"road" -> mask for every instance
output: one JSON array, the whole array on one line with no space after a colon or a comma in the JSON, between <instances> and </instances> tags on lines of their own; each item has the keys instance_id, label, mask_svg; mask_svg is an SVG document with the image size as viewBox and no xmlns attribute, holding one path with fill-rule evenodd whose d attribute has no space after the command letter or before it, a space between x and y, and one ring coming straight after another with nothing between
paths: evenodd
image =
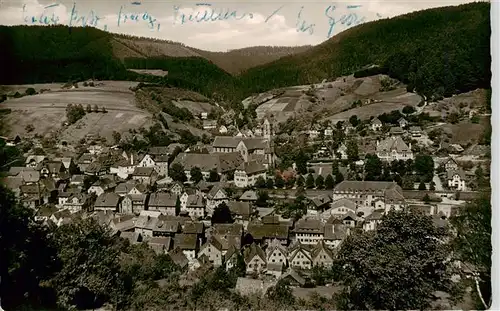
<instances>
[{"instance_id":1,"label":"road","mask_svg":"<svg viewBox=\"0 0 500 311\"><path fill-rule=\"evenodd\" d=\"M438 191L444 191L443 186L440 179L438 175L435 174L433 177L433 181L435 184L435 190Z\"/></svg>"}]
</instances>

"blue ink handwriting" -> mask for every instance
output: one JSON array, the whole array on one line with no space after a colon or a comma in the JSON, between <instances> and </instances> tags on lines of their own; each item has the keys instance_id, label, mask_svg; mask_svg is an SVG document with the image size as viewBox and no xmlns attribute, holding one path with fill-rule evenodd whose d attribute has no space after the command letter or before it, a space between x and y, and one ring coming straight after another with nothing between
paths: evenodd
<instances>
[{"instance_id":1,"label":"blue ink handwriting","mask_svg":"<svg viewBox=\"0 0 500 311\"><path fill-rule=\"evenodd\" d=\"M314 32L314 28L315 24L309 24L301 17L304 6L302 6L297 16L297 21L296 26L297 32L304 32L308 31L311 36Z\"/></svg>"},{"instance_id":2,"label":"blue ink handwriting","mask_svg":"<svg viewBox=\"0 0 500 311\"><path fill-rule=\"evenodd\" d=\"M55 15L54 11L50 14L52 15L47 15L47 10L51 8L59 6L59 4L55 4L49 5L44 7L44 9L40 15L36 16L31 15L31 16L26 15L26 5L27 4L23 5L23 19L25 23L33 23L31 24L38 23L44 25L54 25L58 24L59 20L59 16Z\"/></svg>"},{"instance_id":3,"label":"blue ink handwriting","mask_svg":"<svg viewBox=\"0 0 500 311\"><path fill-rule=\"evenodd\" d=\"M157 19L146 11L139 13L128 13L124 12L125 6L121 5L118 16L117 23L117 24L119 28L122 23L127 23L125 22L129 21L137 23L137 22L142 21L147 23L149 28L151 29L155 29L156 28L158 32L160 29L160 23L157 23ZM140 3L138 4L134 4L136 5L140 5Z\"/></svg>"},{"instance_id":4,"label":"blue ink handwriting","mask_svg":"<svg viewBox=\"0 0 500 311\"><path fill-rule=\"evenodd\" d=\"M100 20L104 19L96 14L95 10L91 10L87 15L80 15L76 7L76 3L74 3L72 9L70 13L69 21L69 25L70 27L76 24L78 26L86 27L87 26L97 27Z\"/></svg>"},{"instance_id":5,"label":"blue ink handwriting","mask_svg":"<svg viewBox=\"0 0 500 311\"><path fill-rule=\"evenodd\" d=\"M356 13L351 13L342 15L337 21L333 15L336 8L334 5L329 5L325 11L325 15L328 19L329 27L327 35L327 39L331 37L334 31L335 26L340 22L343 25L349 26L353 25L357 25L365 21L365 17L359 18ZM356 6L347 6L348 9L353 9L361 7L361 4Z\"/></svg>"},{"instance_id":6,"label":"blue ink handwriting","mask_svg":"<svg viewBox=\"0 0 500 311\"><path fill-rule=\"evenodd\" d=\"M283 5L277 9L273 12L265 19L265 23L266 23L281 10L285 5Z\"/></svg>"},{"instance_id":7,"label":"blue ink handwriting","mask_svg":"<svg viewBox=\"0 0 500 311\"><path fill-rule=\"evenodd\" d=\"M239 14L237 10L232 10L228 8L222 8L218 9L210 8L203 11L197 11L196 13L186 14L181 12L181 7L177 6L174 6L174 25L179 19L181 25L191 22L201 23L202 22L211 22L229 20L241 20L247 17L247 18L252 19L253 17L253 13L244 12L243 14ZM205 4L197 4L199 5L208 6Z\"/></svg>"}]
</instances>

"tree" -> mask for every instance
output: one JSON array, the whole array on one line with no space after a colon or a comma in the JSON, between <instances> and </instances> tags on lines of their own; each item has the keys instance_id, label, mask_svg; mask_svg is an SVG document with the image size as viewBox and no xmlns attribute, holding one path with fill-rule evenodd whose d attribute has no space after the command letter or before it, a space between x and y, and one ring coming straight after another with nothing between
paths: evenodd
<instances>
[{"instance_id":1,"label":"tree","mask_svg":"<svg viewBox=\"0 0 500 311\"><path fill-rule=\"evenodd\" d=\"M307 172L307 162L309 159L308 155L301 149L300 149L297 154L295 158L295 163L299 174L306 174Z\"/></svg>"},{"instance_id":2,"label":"tree","mask_svg":"<svg viewBox=\"0 0 500 311\"><path fill-rule=\"evenodd\" d=\"M337 184L341 183L344 179L343 175L339 172L335 175L335 183Z\"/></svg>"},{"instance_id":3,"label":"tree","mask_svg":"<svg viewBox=\"0 0 500 311\"><path fill-rule=\"evenodd\" d=\"M269 189L273 189L274 187L274 183L272 179L271 178L267 178L266 183L266 187Z\"/></svg>"},{"instance_id":4,"label":"tree","mask_svg":"<svg viewBox=\"0 0 500 311\"><path fill-rule=\"evenodd\" d=\"M229 224L234 222L231 212L229 208L225 202L223 202L217 206L214 210L211 220L212 224L219 223L223 224L228 223L230 223Z\"/></svg>"},{"instance_id":5,"label":"tree","mask_svg":"<svg viewBox=\"0 0 500 311\"><path fill-rule=\"evenodd\" d=\"M82 106L80 105L73 105L69 104L66 108L66 115L68 123L73 124L82 118L85 114L85 112Z\"/></svg>"},{"instance_id":6,"label":"tree","mask_svg":"<svg viewBox=\"0 0 500 311\"><path fill-rule=\"evenodd\" d=\"M319 189L323 189L324 187L325 182L323 177L322 175L318 175L315 181L316 188Z\"/></svg>"},{"instance_id":7,"label":"tree","mask_svg":"<svg viewBox=\"0 0 500 311\"><path fill-rule=\"evenodd\" d=\"M349 119L349 123L354 127L358 126L361 121L358 119L357 115L352 115Z\"/></svg>"},{"instance_id":8,"label":"tree","mask_svg":"<svg viewBox=\"0 0 500 311\"><path fill-rule=\"evenodd\" d=\"M36 90L34 88L30 87L31 88L26 89L25 94L28 95L28 96L37 94Z\"/></svg>"},{"instance_id":9,"label":"tree","mask_svg":"<svg viewBox=\"0 0 500 311\"><path fill-rule=\"evenodd\" d=\"M415 108L412 106L406 105L408 106L405 106L402 110L403 113L407 115L410 114L414 113L415 112Z\"/></svg>"},{"instance_id":10,"label":"tree","mask_svg":"<svg viewBox=\"0 0 500 311\"><path fill-rule=\"evenodd\" d=\"M107 113L107 111L105 107L103 106L101 110L103 114L104 113Z\"/></svg>"},{"instance_id":11,"label":"tree","mask_svg":"<svg viewBox=\"0 0 500 311\"><path fill-rule=\"evenodd\" d=\"M168 171L169 176L175 181L178 181L183 183L187 181L187 177L184 171L184 167L179 163L173 163Z\"/></svg>"},{"instance_id":12,"label":"tree","mask_svg":"<svg viewBox=\"0 0 500 311\"><path fill-rule=\"evenodd\" d=\"M359 160L359 152L357 143L354 139L347 141L346 148L347 148L346 153L349 161L351 161L351 162Z\"/></svg>"},{"instance_id":13,"label":"tree","mask_svg":"<svg viewBox=\"0 0 500 311\"><path fill-rule=\"evenodd\" d=\"M275 185L278 189L282 189L284 186L284 181L280 174L276 174L274 182Z\"/></svg>"},{"instance_id":14,"label":"tree","mask_svg":"<svg viewBox=\"0 0 500 311\"><path fill-rule=\"evenodd\" d=\"M325 179L325 189L330 190L334 188L334 184L335 184L333 177L331 174L328 174L326 178Z\"/></svg>"},{"instance_id":15,"label":"tree","mask_svg":"<svg viewBox=\"0 0 500 311\"><path fill-rule=\"evenodd\" d=\"M180 198L178 195L176 199L175 212L176 216L178 216L180 214L181 210L181 203Z\"/></svg>"},{"instance_id":16,"label":"tree","mask_svg":"<svg viewBox=\"0 0 500 311\"><path fill-rule=\"evenodd\" d=\"M99 108L96 103L93 107L93 112L98 113L99 112Z\"/></svg>"},{"instance_id":17,"label":"tree","mask_svg":"<svg viewBox=\"0 0 500 311\"><path fill-rule=\"evenodd\" d=\"M119 132L115 131L113 131L112 136L115 143L116 144L118 144L120 142L121 138L121 134Z\"/></svg>"},{"instance_id":18,"label":"tree","mask_svg":"<svg viewBox=\"0 0 500 311\"><path fill-rule=\"evenodd\" d=\"M87 104L86 108L86 112L89 113L93 112L92 111L92 108L90 104Z\"/></svg>"},{"instance_id":19,"label":"tree","mask_svg":"<svg viewBox=\"0 0 500 311\"><path fill-rule=\"evenodd\" d=\"M477 199L461 207L457 215L452 216L450 220L457 232L456 236L452 242L455 250L457 250L456 254L462 263L467 266L471 264L474 268L470 269L473 273L473 278L476 284L475 289L477 292L482 305L475 309L488 309L491 304L491 257L492 253L491 236L492 232L491 223L491 205L490 201L491 191L487 189L481 192Z\"/></svg>"},{"instance_id":20,"label":"tree","mask_svg":"<svg viewBox=\"0 0 500 311\"><path fill-rule=\"evenodd\" d=\"M308 176L307 176L305 184L307 189L311 189L315 187L315 182L314 178L312 174L308 174Z\"/></svg>"},{"instance_id":21,"label":"tree","mask_svg":"<svg viewBox=\"0 0 500 311\"><path fill-rule=\"evenodd\" d=\"M435 182L433 181L431 181L430 185L429 190L434 191L435 189Z\"/></svg>"},{"instance_id":22,"label":"tree","mask_svg":"<svg viewBox=\"0 0 500 311\"><path fill-rule=\"evenodd\" d=\"M256 181L255 183L255 187L258 188L265 188L266 186L266 180L261 176L259 176Z\"/></svg>"},{"instance_id":23,"label":"tree","mask_svg":"<svg viewBox=\"0 0 500 311\"><path fill-rule=\"evenodd\" d=\"M382 163L378 156L373 154L367 154L365 158L365 180L370 181L375 181L380 180L382 173Z\"/></svg>"},{"instance_id":24,"label":"tree","mask_svg":"<svg viewBox=\"0 0 500 311\"><path fill-rule=\"evenodd\" d=\"M56 230L53 238L57 251L58 264L61 266L60 271L47 281L46 285L52 287L56 291L58 305L66 309L75 306L82 308L90 308L95 307L99 300L107 300L124 290L120 277L119 257L120 252L119 245L116 241L116 237L112 237L110 229L99 225L95 219L87 218L60 227Z\"/></svg>"},{"instance_id":25,"label":"tree","mask_svg":"<svg viewBox=\"0 0 500 311\"><path fill-rule=\"evenodd\" d=\"M290 189L293 188L296 182L296 178L292 176L293 177L288 177L285 182L285 184L286 188Z\"/></svg>"},{"instance_id":26,"label":"tree","mask_svg":"<svg viewBox=\"0 0 500 311\"><path fill-rule=\"evenodd\" d=\"M268 205L269 195L267 191L261 190L259 192L258 190L256 204L259 207L267 207Z\"/></svg>"},{"instance_id":27,"label":"tree","mask_svg":"<svg viewBox=\"0 0 500 311\"><path fill-rule=\"evenodd\" d=\"M479 167L475 170L475 177L477 185L480 188L488 187L489 182L485 177L484 172L481 166L477 166Z\"/></svg>"},{"instance_id":28,"label":"tree","mask_svg":"<svg viewBox=\"0 0 500 311\"><path fill-rule=\"evenodd\" d=\"M429 194L426 193L423 198L424 199L422 199L424 203L429 204L431 201Z\"/></svg>"},{"instance_id":29,"label":"tree","mask_svg":"<svg viewBox=\"0 0 500 311\"><path fill-rule=\"evenodd\" d=\"M344 268L342 283L345 287L341 295L341 304L337 309L392 310L425 309L429 307L433 298L433 293L438 290L447 290L451 285L451 277L447 261L449 251L448 246L441 242L446 233L437 229L433 223L431 217L408 211L390 211L383 219L376 231L357 233L347 237L340 249L338 255Z\"/></svg>"},{"instance_id":30,"label":"tree","mask_svg":"<svg viewBox=\"0 0 500 311\"><path fill-rule=\"evenodd\" d=\"M195 183L197 183L204 179L200 168L196 166L194 167L192 167L190 171L190 179Z\"/></svg>"},{"instance_id":31,"label":"tree","mask_svg":"<svg viewBox=\"0 0 500 311\"><path fill-rule=\"evenodd\" d=\"M289 306L295 304L295 299L293 295L292 290L287 281L283 280L279 280L276 285L269 288L266 293L266 297L272 301L276 302L283 306Z\"/></svg>"},{"instance_id":32,"label":"tree","mask_svg":"<svg viewBox=\"0 0 500 311\"><path fill-rule=\"evenodd\" d=\"M422 180L419 185L418 190L426 190L426 186L424 182Z\"/></svg>"},{"instance_id":33,"label":"tree","mask_svg":"<svg viewBox=\"0 0 500 311\"><path fill-rule=\"evenodd\" d=\"M299 187L303 187L305 183L304 177L301 175L299 175L297 179L297 186Z\"/></svg>"},{"instance_id":34,"label":"tree","mask_svg":"<svg viewBox=\"0 0 500 311\"><path fill-rule=\"evenodd\" d=\"M414 169L417 174L422 176L424 181L431 181L433 177L434 171L434 163L433 158L429 155L419 154L415 157L414 164Z\"/></svg>"},{"instance_id":35,"label":"tree","mask_svg":"<svg viewBox=\"0 0 500 311\"><path fill-rule=\"evenodd\" d=\"M27 124L25 127L26 132L30 133L30 132L34 131L35 127L31 124Z\"/></svg>"},{"instance_id":36,"label":"tree","mask_svg":"<svg viewBox=\"0 0 500 311\"><path fill-rule=\"evenodd\" d=\"M220 176L215 169L211 169L209 172L209 176L208 181L211 182L216 182L220 180Z\"/></svg>"}]
</instances>

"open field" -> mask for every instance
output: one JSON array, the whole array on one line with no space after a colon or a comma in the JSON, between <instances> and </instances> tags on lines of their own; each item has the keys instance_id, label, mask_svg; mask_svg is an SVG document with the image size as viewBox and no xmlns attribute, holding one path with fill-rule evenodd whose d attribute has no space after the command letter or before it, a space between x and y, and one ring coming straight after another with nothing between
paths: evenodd
<instances>
[{"instance_id":1,"label":"open field","mask_svg":"<svg viewBox=\"0 0 500 311\"><path fill-rule=\"evenodd\" d=\"M353 115L357 115L361 120L397 109L402 109L405 105L417 106L422 99L418 94L406 92L406 86L400 83L396 85L394 89L387 91L381 91L382 81L389 78L384 75L378 75L356 79L353 75L338 78L332 81L316 84L312 87L308 85L295 86L281 89L281 94L271 99L271 92L264 93L245 99L245 103L253 102L261 103L256 111L259 119L271 114L281 122L294 115L298 115L306 119L314 114L318 115L320 120L330 120L335 122L347 120ZM360 101L363 105L353 108L353 102Z\"/></svg>"},{"instance_id":2,"label":"open field","mask_svg":"<svg viewBox=\"0 0 500 311\"><path fill-rule=\"evenodd\" d=\"M137 83L114 81L102 81L95 87L81 87L69 90L62 90L60 84L25 86L8 86L14 90L26 87L35 87L36 91L41 88L52 89L50 91L40 94L18 98L12 98L1 104L0 107L13 109L11 113L5 118L10 134L18 134L22 136L28 134L26 127L29 123L35 127L33 132L44 136L57 133L57 137L70 143L77 142L88 134L98 134L112 142L112 131L124 132L130 129L137 129L143 126L147 127L151 122L151 115L135 106L134 93L127 88ZM100 109L105 108L108 113L88 113L75 124L68 126L63 125L66 120L66 107L70 104L76 105L81 104L85 109L87 105L97 105Z\"/></svg>"}]
</instances>

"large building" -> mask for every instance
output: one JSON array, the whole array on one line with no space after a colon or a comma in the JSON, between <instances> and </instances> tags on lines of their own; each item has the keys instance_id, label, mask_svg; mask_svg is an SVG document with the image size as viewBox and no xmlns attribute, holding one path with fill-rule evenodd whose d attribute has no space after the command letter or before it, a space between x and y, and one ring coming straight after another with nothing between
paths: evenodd
<instances>
[{"instance_id":1,"label":"large building","mask_svg":"<svg viewBox=\"0 0 500 311\"><path fill-rule=\"evenodd\" d=\"M374 210L384 209L387 212L392 209L397 210L405 206L405 202L402 188L394 182L368 181L343 181L336 186L333 191L333 201L344 198L352 200L358 207L358 211L363 211L366 216Z\"/></svg>"},{"instance_id":2,"label":"large building","mask_svg":"<svg viewBox=\"0 0 500 311\"><path fill-rule=\"evenodd\" d=\"M413 153L411 150L411 143L408 147L401 137L397 136L393 136L386 139L381 142L377 142L377 155L380 159L384 161L405 160L413 159Z\"/></svg>"},{"instance_id":3,"label":"large building","mask_svg":"<svg viewBox=\"0 0 500 311\"><path fill-rule=\"evenodd\" d=\"M245 162L249 162L252 160L256 160L266 164L266 166L270 165L272 166L274 162L274 152L273 154L271 139L263 137L253 137L249 138L245 137L235 137L217 136L212 145L213 149L212 153L228 153L239 152L242 156Z\"/></svg>"}]
</instances>

